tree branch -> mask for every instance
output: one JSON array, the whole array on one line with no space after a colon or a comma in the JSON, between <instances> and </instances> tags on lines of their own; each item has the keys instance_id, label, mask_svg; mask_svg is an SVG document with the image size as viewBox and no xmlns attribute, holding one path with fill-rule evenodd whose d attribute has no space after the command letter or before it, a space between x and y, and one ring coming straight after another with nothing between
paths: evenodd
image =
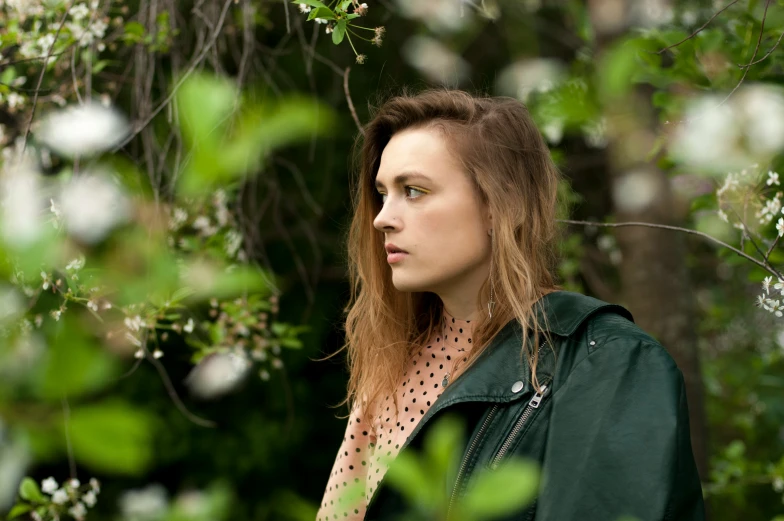
<instances>
[{"instance_id":1,"label":"tree branch","mask_svg":"<svg viewBox=\"0 0 784 521\"><path fill-rule=\"evenodd\" d=\"M742 251L720 240L705 233L685 228L675 226L659 224L639 222L605 223L582 221L556 219L555 221L570 224L585 225L605 227L616 227L639 226L677 231L699 236L724 247L743 257L779 278L784 278L781 273L770 265L767 261L763 262L758 260Z\"/></svg>"}]
</instances>

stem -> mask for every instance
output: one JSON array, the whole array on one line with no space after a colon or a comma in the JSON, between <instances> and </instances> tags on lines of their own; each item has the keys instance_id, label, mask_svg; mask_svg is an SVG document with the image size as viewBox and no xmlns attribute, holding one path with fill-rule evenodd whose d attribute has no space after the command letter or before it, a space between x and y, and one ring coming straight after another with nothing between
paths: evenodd
<instances>
[{"instance_id":1,"label":"stem","mask_svg":"<svg viewBox=\"0 0 784 521\"><path fill-rule=\"evenodd\" d=\"M347 27L346 36L352 48L352 49L355 53L355 55L359 56L354 46L352 41Z\"/></svg>"}]
</instances>

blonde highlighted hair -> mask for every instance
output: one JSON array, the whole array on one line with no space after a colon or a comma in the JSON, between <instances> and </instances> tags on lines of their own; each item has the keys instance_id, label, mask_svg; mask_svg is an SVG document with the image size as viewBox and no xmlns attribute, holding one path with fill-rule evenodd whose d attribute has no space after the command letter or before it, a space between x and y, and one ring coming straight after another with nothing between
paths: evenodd
<instances>
[{"instance_id":1,"label":"blonde highlighted hair","mask_svg":"<svg viewBox=\"0 0 784 521\"><path fill-rule=\"evenodd\" d=\"M426 292L400 292L393 286L384 248L384 235L372 224L382 206L374 185L382 152L394 134L405 129L421 128L438 129L491 213L494 242L492 254L494 306L491 318L487 315L490 281L486 281L477 296L477 308L486 312L477 320L472 332L473 346L461 372L466 370L510 320L517 319L524 330L533 333L532 338L523 333L520 355L528 358L533 386L540 389L536 378L537 350L541 328L536 324L533 304L544 295L560 288L555 285L556 246L560 233L555 221L558 185L561 175L551 158L549 150L525 106L515 98L474 95L459 90L430 89L414 94L405 90L375 109L372 118L354 143L353 156L355 161L352 197L353 215L347 238L347 259L351 288L350 300L345 309L345 344L330 357L346 349L350 377L346 397L338 406L348 403L350 410L358 410L366 422L371 422L375 405L394 392L401 380L410 356L434 335L440 325L443 309L439 296Z\"/></svg>"}]
</instances>

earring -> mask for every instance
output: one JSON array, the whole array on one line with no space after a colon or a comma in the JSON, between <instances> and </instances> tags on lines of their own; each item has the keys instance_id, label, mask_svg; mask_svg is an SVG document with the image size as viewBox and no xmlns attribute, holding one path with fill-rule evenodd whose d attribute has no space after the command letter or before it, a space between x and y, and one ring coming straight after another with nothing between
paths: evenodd
<instances>
[{"instance_id":1,"label":"earring","mask_svg":"<svg viewBox=\"0 0 784 521\"><path fill-rule=\"evenodd\" d=\"M488 304L489 315L492 319L492 310L494 306L493 295L493 290L492 265L494 245L494 236L491 228L490 232L491 238L491 257L490 274L489 276L491 284L490 293L490 300Z\"/></svg>"}]
</instances>

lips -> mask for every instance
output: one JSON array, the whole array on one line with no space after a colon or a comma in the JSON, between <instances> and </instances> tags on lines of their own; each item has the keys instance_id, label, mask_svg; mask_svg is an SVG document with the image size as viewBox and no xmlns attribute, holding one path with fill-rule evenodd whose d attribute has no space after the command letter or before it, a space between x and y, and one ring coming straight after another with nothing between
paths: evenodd
<instances>
[{"instance_id":1,"label":"lips","mask_svg":"<svg viewBox=\"0 0 784 521\"><path fill-rule=\"evenodd\" d=\"M385 249L388 254L397 253L409 253L393 244L386 244Z\"/></svg>"}]
</instances>

